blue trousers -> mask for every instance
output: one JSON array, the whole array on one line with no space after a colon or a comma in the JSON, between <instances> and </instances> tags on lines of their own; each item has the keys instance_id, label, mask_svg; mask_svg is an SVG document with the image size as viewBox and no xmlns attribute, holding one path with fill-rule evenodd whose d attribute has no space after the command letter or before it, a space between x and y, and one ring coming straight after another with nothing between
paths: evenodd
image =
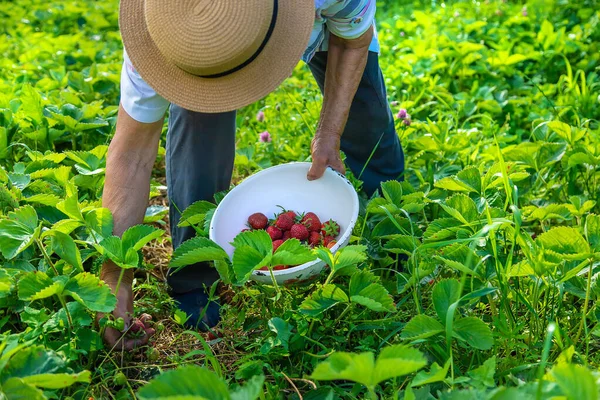
<instances>
[{"instance_id":1,"label":"blue trousers","mask_svg":"<svg viewBox=\"0 0 600 400\"><path fill-rule=\"evenodd\" d=\"M168 126L166 153L166 171L168 195L170 202L170 222L173 248L196 235L193 227L179 228L180 212L197 200L212 200L215 193L229 188L233 170L235 151L236 112L209 114L189 111L171 104ZM384 80L380 67L377 53L370 52L365 70L351 107L347 124L341 140L341 150L346 154L346 164L357 177L362 172L361 179L368 194L375 192L383 181L400 179L404 169L404 154L394 126L393 115L388 104ZM205 263L185 267L175 274L168 273L168 283L173 293L182 293L213 284L218 278L217 270ZM308 65L320 89L324 91L327 52L318 52ZM374 149L373 157L368 161Z\"/></svg>"}]
</instances>

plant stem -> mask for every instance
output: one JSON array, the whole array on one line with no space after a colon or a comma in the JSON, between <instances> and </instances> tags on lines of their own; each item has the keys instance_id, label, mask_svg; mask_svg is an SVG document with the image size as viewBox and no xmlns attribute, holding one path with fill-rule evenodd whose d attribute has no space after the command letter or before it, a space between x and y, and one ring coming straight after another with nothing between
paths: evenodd
<instances>
[{"instance_id":1,"label":"plant stem","mask_svg":"<svg viewBox=\"0 0 600 400\"><path fill-rule=\"evenodd\" d=\"M124 268L121 268L121 270L118 281L116 286L114 295L117 296L123 276L124 276L125 270Z\"/></svg>"},{"instance_id":2,"label":"plant stem","mask_svg":"<svg viewBox=\"0 0 600 400\"><path fill-rule=\"evenodd\" d=\"M545 368L549 354L553 336L556 328L556 326L554 323L550 323L547 328L547 331L541 361L539 367L537 376L538 380L538 384L536 396L536 400L542 400L542 382L545 370Z\"/></svg>"},{"instance_id":3,"label":"plant stem","mask_svg":"<svg viewBox=\"0 0 600 400\"><path fill-rule=\"evenodd\" d=\"M54 264L51 260L44 247L42 242L38 239L35 240L35 241L37 245L40 249L47 263L53 270L57 276L60 275Z\"/></svg>"},{"instance_id":4,"label":"plant stem","mask_svg":"<svg viewBox=\"0 0 600 400\"><path fill-rule=\"evenodd\" d=\"M65 311L67 318L67 319L69 326L69 332L72 332L73 328L73 324L71 316L66 304L65 300L64 300L63 296L59 295L57 295L58 298Z\"/></svg>"},{"instance_id":5,"label":"plant stem","mask_svg":"<svg viewBox=\"0 0 600 400\"><path fill-rule=\"evenodd\" d=\"M591 282L593 266L592 260L589 261L588 277L587 281L585 301L584 306L583 313L576 337L573 343L578 343L582 332L584 327L586 323L586 318L588 307L590 291L591 291Z\"/></svg>"},{"instance_id":6,"label":"plant stem","mask_svg":"<svg viewBox=\"0 0 600 400\"><path fill-rule=\"evenodd\" d=\"M351 308L352 303L349 303L344 310L338 317L334 322L334 326L346 315Z\"/></svg>"}]
</instances>

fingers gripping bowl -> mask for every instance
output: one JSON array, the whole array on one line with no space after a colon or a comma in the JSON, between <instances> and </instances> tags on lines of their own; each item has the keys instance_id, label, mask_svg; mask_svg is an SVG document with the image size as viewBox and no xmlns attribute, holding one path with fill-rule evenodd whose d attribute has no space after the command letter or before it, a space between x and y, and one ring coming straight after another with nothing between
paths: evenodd
<instances>
[{"instance_id":1,"label":"fingers gripping bowl","mask_svg":"<svg viewBox=\"0 0 600 400\"><path fill-rule=\"evenodd\" d=\"M359 208L358 195L349 181L342 175L331 169L327 169L323 177L314 181L308 181L306 177L311 163L289 163L265 169L246 179L227 194L215 210L210 227L210 238L224 249L231 259L234 251L231 241L247 226L248 216L257 212L261 212L270 217L281 212L280 205L286 209L301 211L309 210L317 214L323 220L334 219L340 226L340 233L336 243L330 250L334 252L348 244L350 237L358 216ZM326 265L319 259L286 269L273 271L278 284L282 284L306 280L320 273ZM268 271L254 271L252 277L256 282L271 283L271 277Z\"/></svg>"}]
</instances>

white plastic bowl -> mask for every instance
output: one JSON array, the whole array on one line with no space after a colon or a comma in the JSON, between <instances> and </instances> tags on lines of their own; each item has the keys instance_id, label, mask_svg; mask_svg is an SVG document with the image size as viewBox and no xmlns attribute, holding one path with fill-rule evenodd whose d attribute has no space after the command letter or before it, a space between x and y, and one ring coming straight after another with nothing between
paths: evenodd
<instances>
[{"instance_id":1,"label":"white plastic bowl","mask_svg":"<svg viewBox=\"0 0 600 400\"><path fill-rule=\"evenodd\" d=\"M311 163L288 163L265 169L249 177L229 192L215 210L211 223L209 237L223 248L231 258L234 250L231 242L247 225L247 219L252 213L261 212L271 218L282 210L277 205L298 212L315 212L323 222L332 219L339 223L341 231L337 244L331 248L332 252L348 244L359 210L358 196L352 184L341 174L328 167L322 178L309 182L306 177ZM284 270L273 271L278 284L291 283L306 280L320 273L325 265L320 259ZM254 271L252 277L256 281L267 283L273 282L268 271Z\"/></svg>"}]
</instances>

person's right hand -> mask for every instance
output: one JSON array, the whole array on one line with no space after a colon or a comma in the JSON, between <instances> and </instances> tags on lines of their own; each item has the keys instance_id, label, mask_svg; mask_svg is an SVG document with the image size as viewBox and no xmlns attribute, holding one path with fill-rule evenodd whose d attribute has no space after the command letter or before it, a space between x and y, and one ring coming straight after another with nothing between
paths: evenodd
<instances>
[{"instance_id":1,"label":"person's right hand","mask_svg":"<svg viewBox=\"0 0 600 400\"><path fill-rule=\"evenodd\" d=\"M149 323L153 317L147 314L143 314L138 318L133 318L132 271L126 271L126 275L122 280L117 295L117 304L115 309L112 313L115 319L122 318L125 323L125 328L121 331L108 326L104 333L104 341L110 350L122 350L129 351L147 344L151 336L155 333L154 329L150 327ZM117 289L118 274L103 274L102 278L111 289L114 294ZM102 318L103 314L98 314L97 320Z\"/></svg>"}]
</instances>

